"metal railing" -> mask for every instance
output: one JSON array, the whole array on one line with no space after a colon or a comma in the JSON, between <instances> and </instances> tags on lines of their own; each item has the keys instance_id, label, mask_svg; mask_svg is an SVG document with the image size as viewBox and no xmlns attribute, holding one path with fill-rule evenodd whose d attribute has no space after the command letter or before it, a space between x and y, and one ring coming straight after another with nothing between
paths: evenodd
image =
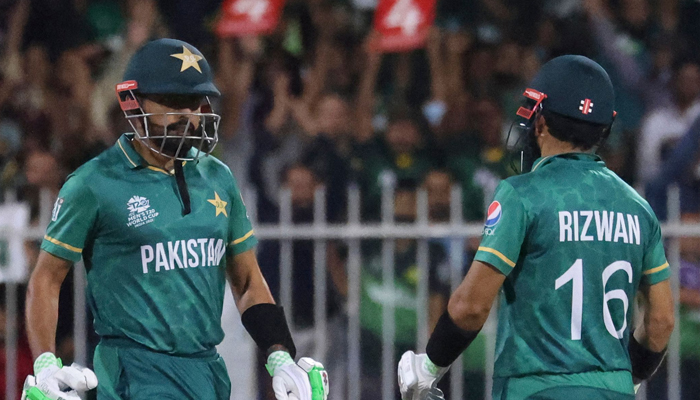
<instances>
[{"instance_id":1,"label":"metal railing","mask_svg":"<svg viewBox=\"0 0 700 400\"><path fill-rule=\"evenodd\" d=\"M311 356L323 361L341 351L346 350L346 393L333 393L332 399L360 400L361 395L361 334L360 311L362 263L361 239L380 239L383 243L381 250L383 289L389 291L394 289L395 239L410 238L417 240L416 262L418 270L416 294L417 329L416 348L423 352L428 339L429 251L428 240L434 238L449 238L452 244L448 255L451 289L455 289L463 279L465 239L481 236L482 224L467 224L462 221L461 189L454 186L451 193L451 217L448 223L432 224L428 217L428 196L424 189L417 189L415 224L394 223L394 187L385 186L382 194L381 223L361 223L360 218L360 193L356 186L348 189L347 222L341 225L326 223L326 197L323 188L315 192L314 223L298 225L292 223L292 199L289 190L284 189L279 192L280 220L278 224L257 224L255 212L256 194L245 190L250 216L260 240L280 240L280 301L288 310L287 315L290 319L294 308L292 292L293 240L304 239L314 241L314 330L315 352ZM346 267L348 292L345 307L347 322L347 349L335 349L333 355L328 352L329 347L326 308L327 280L326 249L329 240L339 240L346 243L348 251ZM389 301L383 309L382 321L381 385L375 398L391 400L396 398L396 361L394 354L396 321L394 304ZM17 282L6 282L6 389L6 399L19 398L16 388L16 381L25 379L16 375L17 355L17 319L24 312L17 309ZM700 224L680 224L680 192L673 187L669 192L669 222L662 226L663 235L668 239L667 255L671 266L680 266L680 237L700 237ZM76 362L87 364L87 340L85 306L85 270L78 264L74 279L74 337ZM668 366L668 399L681 400L680 373L680 329L675 329L669 345ZM484 386L486 399L491 399L496 323L493 311L483 330L486 340L486 358ZM462 399L464 394L462 362L458 360L451 369L451 399ZM3 228L0 220L0 240L15 236L27 239L41 239L44 234L44 227L10 231ZM679 290L679 277L677 268L673 268L672 283L677 301ZM47 223L52 201L48 198L48 205L43 203L41 220ZM636 398L647 398L643 387Z\"/></svg>"}]
</instances>

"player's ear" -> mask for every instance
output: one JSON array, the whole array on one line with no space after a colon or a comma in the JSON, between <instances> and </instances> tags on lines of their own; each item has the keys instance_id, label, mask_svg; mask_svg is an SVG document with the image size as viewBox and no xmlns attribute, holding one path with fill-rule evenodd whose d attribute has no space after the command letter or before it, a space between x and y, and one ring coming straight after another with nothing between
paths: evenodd
<instances>
[{"instance_id":1,"label":"player's ear","mask_svg":"<svg viewBox=\"0 0 700 400\"><path fill-rule=\"evenodd\" d=\"M542 135L545 131L546 127L546 121L545 117L541 114L540 115L536 116L535 125L535 135L538 136Z\"/></svg>"}]
</instances>

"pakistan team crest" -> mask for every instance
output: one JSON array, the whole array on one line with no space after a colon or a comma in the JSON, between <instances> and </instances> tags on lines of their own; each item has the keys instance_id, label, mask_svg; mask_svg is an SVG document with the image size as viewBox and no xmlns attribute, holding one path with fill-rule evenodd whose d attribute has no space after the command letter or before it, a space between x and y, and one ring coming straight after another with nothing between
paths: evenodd
<instances>
[{"instance_id":1,"label":"pakistan team crest","mask_svg":"<svg viewBox=\"0 0 700 400\"><path fill-rule=\"evenodd\" d=\"M152 222L159 214L157 211L151 208L150 202L147 198L139 196L132 196L127 203L127 208L129 212L127 226L130 227L138 227Z\"/></svg>"}]
</instances>

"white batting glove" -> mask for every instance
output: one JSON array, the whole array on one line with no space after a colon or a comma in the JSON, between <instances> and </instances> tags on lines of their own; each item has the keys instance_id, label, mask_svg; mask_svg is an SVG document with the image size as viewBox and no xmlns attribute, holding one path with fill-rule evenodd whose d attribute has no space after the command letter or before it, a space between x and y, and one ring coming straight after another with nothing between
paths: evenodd
<instances>
[{"instance_id":1,"label":"white batting glove","mask_svg":"<svg viewBox=\"0 0 700 400\"><path fill-rule=\"evenodd\" d=\"M448 371L449 367L438 367L430 360L426 354L416 354L412 351L408 351L402 355L398 365L398 381L402 400L424 400L428 398L430 390L435 387L437 383L444 375Z\"/></svg>"},{"instance_id":2,"label":"white batting glove","mask_svg":"<svg viewBox=\"0 0 700 400\"><path fill-rule=\"evenodd\" d=\"M30 375L26 378L22 392L21 400L80 400L78 393L93 389L97 386L97 379L93 371L78 365L74 363L70 366L63 367L61 361L52 354L47 352L42 354L35 360L34 367L34 371L36 376Z\"/></svg>"},{"instance_id":3,"label":"white batting glove","mask_svg":"<svg viewBox=\"0 0 700 400\"><path fill-rule=\"evenodd\" d=\"M275 351L268 358L266 366L273 379L272 385L276 400L327 400L329 389L328 375L321 363L307 357L301 358L298 363L295 363L288 352L284 351Z\"/></svg>"}]
</instances>

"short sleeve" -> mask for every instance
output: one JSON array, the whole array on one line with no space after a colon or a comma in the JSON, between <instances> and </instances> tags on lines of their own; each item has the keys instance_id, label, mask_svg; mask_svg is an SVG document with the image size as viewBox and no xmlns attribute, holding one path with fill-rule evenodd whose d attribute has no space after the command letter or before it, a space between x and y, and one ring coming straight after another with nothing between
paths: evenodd
<instances>
[{"instance_id":1,"label":"short sleeve","mask_svg":"<svg viewBox=\"0 0 700 400\"><path fill-rule=\"evenodd\" d=\"M670 278L671 273L670 272L669 264L666 258L660 229L657 221L654 221L654 233L652 236L643 258L642 277L642 283L648 285L653 285Z\"/></svg>"},{"instance_id":2,"label":"short sleeve","mask_svg":"<svg viewBox=\"0 0 700 400\"><path fill-rule=\"evenodd\" d=\"M231 209L231 217L229 220L229 236L231 240L228 247L229 252L233 255L237 255L253 248L257 243L253 228L248 216L246 208L240 191L232 175L233 187L231 200L232 204Z\"/></svg>"},{"instance_id":3,"label":"short sleeve","mask_svg":"<svg viewBox=\"0 0 700 400\"><path fill-rule=\"evenodd\" d=\"M74 262L79 261L82 255L83 248L95 224L98 206L96 197L82 179L71 176L62 188L54 204L50 222L41 245L41 249L55 256Z\"/></svg>"},{"instance_id":4,"label":"short sleeve","mask_svg":"<svg viewBox=\"0 0 700 400\"><path fill-rule=\"evenodd\" d=\"M497 188L493 200L488 209L484 228L481 243L475 256L475 260L490 264L505 275L509 274L515 266L520 253L521 246L524 241L527 223L526 211L519 195L508 181L502 181Z\"/></svg>"}]
</instances>

